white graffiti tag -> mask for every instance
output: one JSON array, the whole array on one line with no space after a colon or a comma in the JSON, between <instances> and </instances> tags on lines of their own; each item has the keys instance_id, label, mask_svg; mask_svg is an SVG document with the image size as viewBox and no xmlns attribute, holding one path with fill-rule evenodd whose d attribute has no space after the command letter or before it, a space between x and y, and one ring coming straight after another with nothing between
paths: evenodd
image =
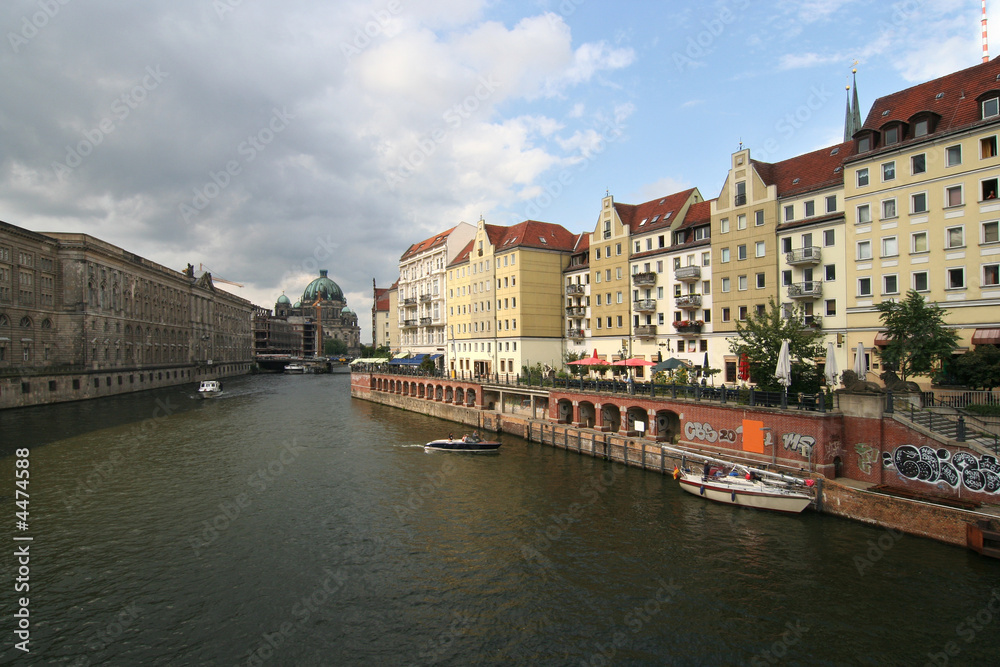
<instances>
[{"instance_id":1,"label":"white graffiti tag","mask_svg":"<svg viewBox=\"0 0 1000 667\"><path fill-rule=\"evenodd\" d=\"M953 488L958 488L960 484L968 490L993 494L1000 493L1000 465L995 457L984 454L978 458L973 454L961 451L953 454L945 448L936 450L927 446L918 448L912 445L904 445L897 448L891 455L887 452L883 453L883 466L887 468L895 468L899 475L908 479L934 484L942 482Z\"/></svg>"},{"instance_id":2,"label":"white graffiti tag","mask_svg":"<svg viewBox=\"0 0 1000 667\"><path fill-rule=\"evenodd\" d=\"M803 435L796 433L785 433L782 438L784 449L793 451L806 458L810 457L815 444L815 439L813 436Z\"/></svg>"}]
</instances>

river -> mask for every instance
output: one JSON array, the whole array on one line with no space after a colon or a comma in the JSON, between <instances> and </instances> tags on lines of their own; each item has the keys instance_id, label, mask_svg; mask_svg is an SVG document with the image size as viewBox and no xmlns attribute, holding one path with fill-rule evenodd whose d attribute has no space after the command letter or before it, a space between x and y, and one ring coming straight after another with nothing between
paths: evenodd
<instances>
[{"instance_id":1,"label":"river","mask_svg":"<svg viewBox=\"0 0 1000 667\"><path fill-rule=\"evenodd\" d=\"M31 537L30 550L30 592L15 593L16 556L3 557L6 611L29 595L30 653L15 649L15 620L5 611L3 663L87 665L851 665L996 664L1000 639L1000 563L954 547L812 512L792 517L719 505L681 492L674 479L506 436L498 454L426 453L421 444L462 428L440 420L350 398L347 374L298 376L260 375L227 380L220 398L200 401L193 385L108 399L1 412L3 496L14 513L15 447L30 448L30 530L7 534Z\"/></svg>"}]
</instances>

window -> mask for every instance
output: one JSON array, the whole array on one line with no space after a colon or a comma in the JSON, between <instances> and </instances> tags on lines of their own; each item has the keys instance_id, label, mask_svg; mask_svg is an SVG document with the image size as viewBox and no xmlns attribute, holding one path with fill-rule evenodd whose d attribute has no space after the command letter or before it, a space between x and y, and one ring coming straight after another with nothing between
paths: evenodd
<instances>
[{"instance_id":1,"label":"window","mask_svg":"<svg viewBox=\"0 0 1000 667\"><path fill-rule=\"evenodd\" d=\"M962 156L961 145L955 145L945 149L945 157L946 167L950 167L960 165L962 161Z\"/></svg>"},{"instance_id":2,"label":"window","mask_svg":"<svg viewBox=\"0 0 1000 667\"><path fill-rule=\"evenodd\" d=\"M824 266L824 281L831 282L836 280L836 265L830 264Z\"/></svg>"},{"instance_id":3,"label":"window","mask_svg":"<svg viewBox=\"0 0 1000 667\"><path fill-rule=\"evenodd\" d=\"M998 221L991 221L982 223L982 243L987 244L1000 242L1000 229L998 229Z\"/></svg>"},{"instance_id":4,"label":"window","mask_svg":"<svg viewBox=\"0 0 1000 667\"><path fill-rule=\"evenodd\" d=\"M731 312L729 307L723 307L721 312L722 322L729 322L731 319Z\"/></svg>"},{"instance_id":5,"label":"window","mask_svg":"<svg viewBox=\"0 0 1000 667\"><path fill-rule=\"evenodd\" d=\"M857 187L866 187L869 183L869 171L867 167L862 169L858 169L856 173L857 183Z\"/></svg>"},{"instance_id":6,"label":"window","mask_svg":"<svg viewBox=\"0 0 1000 667\"><path fill-rule=\"evenodd\" d=\"M787 253L792 251L792 237L785 237L781 239L781 247L783 253Z\"/></svg>"},{"instance_id":7,"label":"window","mask_svg":"<svg viewBox=\"0 0 1000 667\"><path fill-rule=\"evenodd\" d=\"M745 260L747 257L747 249L745 244L740 244L737 249L737 254L738 260Z\"/></svg>"},{"instance_id":8,"label":"window","mask_svg":"<svg viewBox=\"0 0 1000 667\"><path fill-rule=\"evenodd\" d=\"M912 272L912 287L915 291L922 292L929 291L928 273L925 271Z\"/></svg>"},{"instance_id":9,"label":"window","mask_svg":"<svg viewBox=\"0 0 1000 667\"><path fill-rule=\"evenodd\" d=\"M946 272L947 283L946 284L946 289L965 289L965 267L957 267L955 268L948 268Z\"/></svg>"},{"instance_id":10,"label":"window","mask_svg":"<svg viewBox=\"0 0 1000 667\"><path fill-rule=\"evenodd\" d=\"M747 318L748 310L747 306L739 306L738 310L739 320L744 322Z\"/></svg>"},{"instance_id":11,"label":"window","mask_svg":"<svg viewBox=\"0 0 1000 667\"><path fill-rule=\"evenodd\" d=\"M727 293L731 291L731 281L729 277L725 277L721 279L721 290L723 293Z\"/></svg>"},{"instance_id":12,"label":"window","mask_svg":"<svg viewBox=\"0 0 1000 667\"><path fill-rule=\"evenodd\" d=\"M790 221L794 219L794 205L786 205L784 208L784 221Z\"/></svg>"},{"instance_id":13,"label":"window","mask_svg":"<svg viewBox=\"0 0 1000 667\"><path fill-rule=\"evenodd\" d=\"M929 120L925 118L917 121L914 123L913 136L916 137L926 136L929 132Z\"/></svg>"},{"instance_id":14,"label":"window","mask_svg":"<svg viewBox=\"0 0 1000 667\"><path fill-rule=\"evenodd\" d=\"M620 291L616 293L617 301L618 305L623 303L623 296L621 291Z\"/></svg>"},{"instance_id":15,"label":"window","mask_svg":"<svg viewBox=\"0 0 1000 667\"><path fill-rule=\"evenodd\" d=\"M928 252L928 241L927 232L916 232L911 234L911 253L924 253Z\"/></svg>"},{"instance_id":16,"label":"window","mask_svg":"<svg viewBox=\"0 0 1000 667\"><path fill-rule=\"evenodd\" d=\"M728 263L730 260L730 248L721 248L720 255L720 263Z\"/></svg>"},{"instance_id":17,"label":"window","mask_svg":"<svg viewBox=\"0 0 1000 667\"><path fill-rule=\"evenodd\" d=\"M951 207L963 205L963 189L962 185L957 185L946 188L945 195L945 207Z\"/></svg>"},{"instance_id":18,"label":"window","mask_svg":"<svg viewBox=\"0 0 1000 667\"><path fill-rule=\"evenodd\" d=\"M727 233L730 231L729 226L729 218L723 218L720 222L720 233Z\"/></svg>"},{"instance_id":19,"label":"window","mask_svg":"<svg viewBox=\"0 0 1000 667\"><path fill-rule=\"evenodd\" d=\"M997 137L995 136L985 137L980 140L981 155L981 159L989 159L997 156Z\"/></svg>"},{"instance_id":20,"label":"window","mask_svg":"<svg viewBox=\"0 0 1000 667\"><path fill-rule=\"evenodd\" d=\"M926 154L919 154L911 157L911 173L914 175L921 174L926 172Z\"/></svg>"},{"instance_id":21,"label":"window","mask_svg":"<svg viewBox=\"0 0 1000 667\"><path fill-rule=\"evenodd\" d=\"M866 204L857 207L857 223L860 224L871 223L871 218L870 205Z\"/></svg>"},{"instance_id":22,"label":"window","mask_svg":"<svg viewBox=\"0 0 1000 667\"><path fill-rule=\"evenodd\" d=\"M746 275L738 276L738 288L740 291L744 291L748 289L748 280Z\"/></svg>"},{"instance_id":23,"label":"window","mask_svg":"<svg viewBox=\"0 0 1000 667\"><path fill-rule=\"evenodd\" d=\"M889 219L897 217L896 214L896 199L890 199L882 201L882 219Z\"/></svg>"},{"instance_id":24,"label":"window","mask_svg":"<svg viewBox=\"0 0 1000 667\"><path fill-rule=\"evenodd\" d=\"M754 211L755 222L755 226L760 226L764 225L764 211L761 209Z\"/></svg>"},{"instance_id":25,"label":"window","mask_svg":"<svg viewBox=\"0 0 1000 667\"><path fill-rule=\"evenodd\" d=\"M617 242L616 247L616 255L621 255L622 253L622 244Z\"/></svg>"},{"instance_id":26,"label":"window","mask_svg":"<svg viewBox=\"0 0 1000 667\"><path fill-rule=\"evenodd\" d=\"M804 202L804 217L807 218L815 216L815 202L811 200Z\"/></svg>"},{"instance_id":27,"label":"window","mask_svg":"<svg viewBox=\"0 0 1000 667\"><path fill-rule=\"evenodd\" d=\"M637 253L641 252L641 242L637 240L634 243L634 252Z\"/></svg>"},{"instance_id":28,"label":"window","mask_svg":"<svg viewBox=\"0 0 1000 667\"><path fill-rule=\"evenodd\" d=\"M756 244L756 257L764 257L766 249L766 241L757 241Z\"/></svg>"},{"instance_id":29,"label":"window","mask_svg":"<svg viewBox=\"0 0 1000 667\"><path fill-rule=\"evenodd\" d=\"M741 181L736 183L735 206L741 206L746 204L746 185L745 181Z\"/></svg>"},{"instance_id":30,"label":"window","mask_svg":"<svg viewBox=\"0 0 1000 667\"><path fill-rule=\"evenodd\" d=\"M894 236L890 237L882 237L882 251L881 258L898 256L898 246L897 237Z\"/></svg>"},{"instance_id":31,"label":"window","mask_svg":"<svg viewBox=\"0 0 1000 667\"><path fill-rule=\"evenodd\" d=\"M756 286L759 290L765 287L765 273L761 272L756 274Z\"/></svg>"},{"instance_id":32,"label":"window","mask_svg":"<svg viewBox=\"0 0 1000 667\"><path fill-rule=\"evenodd\" d=\"M895 126L890 127L885 130L884 139L884 145L891 145L899 142L900 133L899 132L899 126Z\"/></svg>"},{"instance_id":33,"label":"window","mask_svg":"<svg viewBox=\"0 0 1000 667\"><path fill-rule=\"evenodd\" d=\"M926 192L911 194L911 213L917 214L918 213L925 213L928 211L927 202L927 196Z\"/></svg>"},{"instance_id":34,"label":"window","mask_svg":"<svg viewBox=\"0 0 1000 667\"><path fill-rule=\"evenodd\" d=\"M945 248L957 248L964 247L964 226L955 226L957 227L946 228L946 239Z\"/></svg>"},{"instance_id":35,"label":"window","mask_svg":"<svg viewBox=\"0 0 1000 667\"><path fill-rule=\"evenodd\" d=\"M981 200L996 200L998 193L998 179L995 177L982 180L981 183Z\"/></svg>"},{"instance_id":36,"label":"window","mask_svg":"<svg viewBox=\"0 0 1000 667\"><path fill-rule=\"evenodd\" d=\"M834 316L837 314L836 301L835 299L825 300L825 314L828 316Z\"/></svg>"},{"instance_id":37,"label":"window","mask_svg":"<svg viewBox=\"0 0 1000 667\"><path fill-rule=\"evenodd\" d=\"M858 153L870 151L871 147L871 136L863 136L858 139Z\"/></svg>"},{"instance_id":38,"label":"window","mask_svg":"<svg viewBox=\"0 0 1000 667\"><path fill-rule=\"evenodd\" d=\"M737 216L737 230L743 230L747 228L746 216L745 214L741 214Z\"/></svg>"},{"instance_id":39,"label":"window","mask_svg":"<svg viewBox=\"0 0 1000 667\"><path fill-rule=\"evenodd\" d=\"M823 234L824 244L825 247L830 247L835 245L835 230L832 229L828 230L824 230Z\"/></svg>"},{"instance_id":40,"label":"window","mask_svg":"<svg viewBox=\"0 0 1000 667\"><path fill-rule=\"evenodd\" d=\"M858 297L872 296L871 285L871 277L867 277L863 278L858 278Z\"/></svg>"},{"instance_id":41,"label":"window","mask_svg":"<svg viewBox=\"0 0 1000 667\"><path fill-rule=\"evenodd\" d=\"M826 213L834 213L837 209L837 195L831 195L826 197Z\"/></svg>"},{"instance_id":42,"label":"window","mask_svg":"<svg viewBox=\"0 0 1000 667\"><path fill-rule=\"evenodd\" d=\"M601 260L601 251L600 247L597 247L595 251L595 259L599 260L600 258ZM506 261L506 256L505 259Z\"/></svg>"},{"instance_id":43,"label":"window","mask_svg":"<svg viewBox=\"0 0 1000 667\"><path fill-rule=\"evenodd\" d=\"M784 270L781 272L782 286L788 286L792 284L792 270Z\"/></svg>"},{"instance_id":44,"label":"window","mask_svg":"<svg viewBox=\"0 0 1000 667\"><path fill-rule=\"evenodd\" d=\"M711 265L710 264L710 253L711 252L707 251L702 253L702 266L706 267Z\"/></svg>"},{"instance_id":45,"label":"window","mask_svg":"<svg viewBox=\"0 0 1000 667\"><path fill-rule=\"evenodd\" d=\"M857 260L868 260L872 259L871 241L859 241L857 244Z\"/></svg>"},{"instance_id":46,"label":"window","mask_svg":"<svg viewBox=\"0 0 1000 667\"><path fill-rule=\"evenodd\" d=\"M711 294L710 281L702 281L702 294L707 295Z\"/></svg>"},{"instance_id":47,"label":"window","mask_svg":"<svg viewBox=\"0 0 1000 667\"><path fill-rule=\"evenodd\" d=\"M988 264L983 266L983 276L982 287L993 287L1000 286L1000 264Z\"/></svg>"},{"instance_id":48,"label":"window","mask_svg":"<svg viewBox=\"0 0 1000 667\"><path fill-rule=\"evenodd\" d=\"M882 294L885 295L898 294L898 285L897 276L893 274L883 276L883 287Z\"/></svg>"},{"instance_id":49,"label":"window","mask_svg":"<svg viewBox=\"0 0 1000 667\"><path fill-rule=\"evenodd\" d=\"M1000 115L1000 100L997 98L990 98L982 101L982 119L991 118Z\"/></svg>"},{"instance_id":50,"label":"window","mask_svg":"<svg viewBox=\"0 0 1000 667\"><path fill-rule=\"evenodd\" d=\"M881 165L882 171L882 181L890 181L895 179L895 161L884 163Z\"/></svg>"}]
</instances>

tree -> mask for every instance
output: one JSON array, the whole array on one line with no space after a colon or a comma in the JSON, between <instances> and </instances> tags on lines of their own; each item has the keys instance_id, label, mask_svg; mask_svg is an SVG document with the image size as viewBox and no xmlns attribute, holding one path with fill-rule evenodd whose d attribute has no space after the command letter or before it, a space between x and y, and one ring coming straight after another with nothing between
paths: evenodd
<instances>
[{"instance_id":1,"label":"tree","mask_svg":"<svg viewBox=\"0 0 1000 667\"><path fill-rule=\"evenodd\" d=\"M766 390L780 390L784 388L774 376L782 342L788 339L791 360L792 380L789 390L812 393L818 391L824 381L821 371L815 360L825 355L821 342L823 335L820 328L807 327L803 325L805 315L802 309L797 308L787 311L772 299L763 313L750 315L745 321L736 323L737 335L729 340L730 350L737 355L746 354L749 363L751 380L759 387Z\"/></svg>"},{"instance_id":2,"label":"tree","mask_svg":"<svg viewBox=\"0 0 1000 667\"><path fill-rule=\"evenodd\" d=\"M949 359L957 345L958 333L944 324L944 310L934 303L928 304L922 296L914 290L910 290L902 301L884 301L876 306L889 341L879 354L887 368L896 372L903 381L912 376L929 375L936 363L943 363Z\"/></svg>"},{"instance_id":3,"label":"tree","mask_svg":"<svg viewBox=\"0 0 1000 667\"><path fill-rule=\"evenodd\" d=\"M957 376L960 383L973 389L982 389L989 390L1000 385L1000 347L993 345L977 345L974 350L960 356L956 363Z\"/></svg>"},{"instance_id":4,"label":"tree","mask_svg":"<svg viewBox=\"0 0 1000 667\"><path fill-rule=\"evenodd\" d=\"M346 354L348 350L346 343L340 339L334 338L329 338L324 341L324 354L331 356Z\"/></svg>"}]
</instances>

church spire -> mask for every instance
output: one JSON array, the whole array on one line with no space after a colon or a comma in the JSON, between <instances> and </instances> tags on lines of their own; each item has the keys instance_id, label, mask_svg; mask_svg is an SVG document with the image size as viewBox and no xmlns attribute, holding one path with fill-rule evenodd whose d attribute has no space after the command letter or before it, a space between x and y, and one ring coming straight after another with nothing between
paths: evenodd
<instances>
[{"instance_id":1,"label":"church spire","mask_svg":"<svg viewBox=\"0 0 1000 667\"><path fill-rule=\"evenodd\" d=\"M845 142L850 141L855 133L860 130L862 125L860 113L860 108L856 80L856 68L852 69L853 79L853 86L847 86L848 98L846 103L844 137ZM850 94L853 87L853 96Z\"/></svg>"}]
</instances>

